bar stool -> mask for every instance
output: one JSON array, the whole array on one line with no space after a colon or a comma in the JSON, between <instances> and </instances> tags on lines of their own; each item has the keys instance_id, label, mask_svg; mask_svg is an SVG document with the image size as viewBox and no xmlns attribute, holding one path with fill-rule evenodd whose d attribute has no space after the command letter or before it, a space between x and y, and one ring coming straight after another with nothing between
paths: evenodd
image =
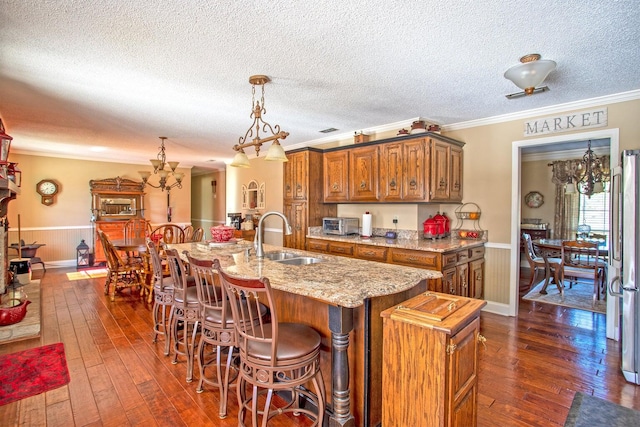
<instances>
[{"instance_id":1,"label":"bar stool","mask_svg":"<svg viewBox=\"0 0 640 427\"><path fill-rule=\"evenodd\" d=\"M214 266L227 293L238 338L240 359L239 378L237 386L238 407L238 426L245 426L244 421L248 411L251 415L251 425L257 427L259 415L262 417L262 426L266 427L269 419L286 412L292 412L296 415L303 413L312 418L315 426L322 426L325 412L325 391L320 365L320 352L321 338L318 332L306 325L294 323L279 323L268 278L250 279L237 277L226 274L221 268L218 260L214 260ZM273 393L288 389L291 393L291 400L283 407L271 409ZM269 320L261 317L257 323L251 317L251 313L259 311L260 300L264 300L271 309ZM307 399L317 408L317 412L299 405L303 397ZM258 395L266 393L264 409L258 410ZM301 386L309 382L313 385L315 394ZM247 385L252 386L252 393L248 396L246 391Z\"/></svg>"},{"instance_id":2,"label":"bar stool","mask_svg":"<svg viewBox=\"0 0 640 427\"><path fill-rule=\"evenodd\" d=\"M166 249L165 253L174 286L174 301L170 317L170 324L171 338L173 341L173 349L174 353L172 363L177 364L179 355L185 356L187 360L187 367L186 380L189 384L193 378L194 356L195 345L200 317L199 314L200 308L193 276L189 276L185 265L180 258L178 252L174 249Z\"/></svg>"},{"instance_id":3,"label":"bar stool","mask_svg":"<svg viewBox=\"0 0 640 427\"><path fill-rule=\"evenodd\" d=\"M236 367L232 365L234 350L237 346L237 336L233 322L232 313L224 289L220 284L217 271L212 268L213 261L196 259L187 254L191 273L195 279L198 298L200 305L200 338L197 353L199 373L199 382L196 390L199 394L203 392L205 383L217 387L220 393L219 418L227 418L227 400L230 384L237 378L238 372ZM251 314L252 322L259 322L258 318L266 315L267 309L265 305L260 305L260 312ZM209 368L215 368L215 376L208 374ZM227 350L226 363L223 362L225 348ZM209 347L213 347L212 351L208 351Z\"/></svg>"},{"instance_id":4,"label":"bar stool","mask_svg":"<svg viewBox=\"0 0 640 427\"><path fill-rule=\"evenodd\" d=\"M147 238L146 242L147 250L151 262L153 278L153 293L154 297L153 314L154 325L153 332L153 343L157 342L157 338L159 334L163 334L165 341L165 348L164 352L165 356L169 355L171 338L170 329L170 315L173 307L174 299L174 284L171 275L166 273L162 265L161 259L155 244L151 239Z\"/></svg>"}]
</instances>

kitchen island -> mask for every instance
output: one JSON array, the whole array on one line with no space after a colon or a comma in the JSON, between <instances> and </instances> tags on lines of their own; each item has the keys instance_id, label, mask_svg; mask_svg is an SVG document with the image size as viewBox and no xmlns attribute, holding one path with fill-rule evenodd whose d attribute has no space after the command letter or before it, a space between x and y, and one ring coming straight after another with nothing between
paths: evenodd
<instances>
[{"instance_id":1,"label":"kitchen island","mask_svg":"<svg viewBox=\"0 0 640 427\"><path fill-rule=\"evenodd\" d=\"M385 309L426 291L431 281L441 281L442 274L436 271L315 253L264 244L265 252L283 251L321 259L318 263L296 266L288 265L267 259L259 260L254 257L251 243L246 242L230 245L191 243L169 245L181 253L186 250L194 257L202 259L218 258L227 273L247 277L268 277L274 292L279 320L283 322L300 322L315 328L322 335L321 368L327 392L327 409L330 426L367 426L380 424L382 417L382 319L379 314ZM247 258L247 249L253 253Z\"/></svg>"}]
</instances>

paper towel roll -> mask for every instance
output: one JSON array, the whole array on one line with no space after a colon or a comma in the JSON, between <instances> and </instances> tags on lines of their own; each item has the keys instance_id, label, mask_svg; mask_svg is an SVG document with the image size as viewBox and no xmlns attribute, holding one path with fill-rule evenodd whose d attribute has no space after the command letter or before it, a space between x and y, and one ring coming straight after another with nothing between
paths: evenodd
<instances>
[{"instance_id":1,"label":"paper towel roll","mask_svg":"<svg viewBox=\"0 0 640 427\"><path fill-rule=\"evenodd\" d=\"M362 231L361 235L367 237L371 237L372 235L372 215L367 212L367 213L363 214L362 223Z\"/></svg>"}]
</instances>

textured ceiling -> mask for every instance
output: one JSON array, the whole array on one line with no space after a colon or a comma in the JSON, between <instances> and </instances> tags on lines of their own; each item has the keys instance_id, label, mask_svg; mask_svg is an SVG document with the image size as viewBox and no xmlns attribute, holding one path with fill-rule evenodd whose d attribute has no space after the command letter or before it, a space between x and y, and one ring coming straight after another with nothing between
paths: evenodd
<instances>
[{"instance_id":1,"label":"textured ceiling","mask_svg":"<svg viewBox=\"0 0 640 427\"><path fill-rule=\"evenodd\" d=\"M356 2L332 0L314 2L274 0L269 1L71 0L0 0L0 115L15 142L11 150L72 157L95 156L141 163L157 154L160 136L167 136L167 157L191 166L218 168L234 155L231 148L250 126L251 98L250 74L267 74L273 81L265 87L266 121L291 133L282 146L296 146L419 117L443 126L640 89L640 8L637 0L606 2L592 0L570 1L414 1L372 0ZM537 53L559 64L546 80L550 92L508 101L505 94L521 91L502 74L527 53ZM328 136L318 131L332 127L339 130Z\"/></svg>"}]
</instances>

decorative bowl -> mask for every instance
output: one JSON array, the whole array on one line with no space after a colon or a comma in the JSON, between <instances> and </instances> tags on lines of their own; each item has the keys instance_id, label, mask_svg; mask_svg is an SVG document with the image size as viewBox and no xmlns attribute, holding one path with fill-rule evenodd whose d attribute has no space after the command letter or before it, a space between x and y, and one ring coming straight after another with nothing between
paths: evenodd
<instances>
[{"instance_id":1,"label":"decorative bowl","mask_svg":"<svg viewBox=\"0 0 640 427\"><path fill-rule=\"evenodd\" d=\"M233 236L235 228L234 227L226 226L221 225L221 226L212 227L210 228L212 239L215 243L228 242Z\"/></svg>"},{"instance_id":2,"label":"decorative bowl","mask_svg":"<svg viewBox=\"0 0 640 427\"><path fill-rule=\"evenodd\" d=\"M17 305L10 307L0 307L0 326L4 326L14 324L19 322L23 320L26 314L27 310L27 305L31 303L29 300L21 301L18 299L14 299L21 302Z\"/></svg>"}]
</instances>

